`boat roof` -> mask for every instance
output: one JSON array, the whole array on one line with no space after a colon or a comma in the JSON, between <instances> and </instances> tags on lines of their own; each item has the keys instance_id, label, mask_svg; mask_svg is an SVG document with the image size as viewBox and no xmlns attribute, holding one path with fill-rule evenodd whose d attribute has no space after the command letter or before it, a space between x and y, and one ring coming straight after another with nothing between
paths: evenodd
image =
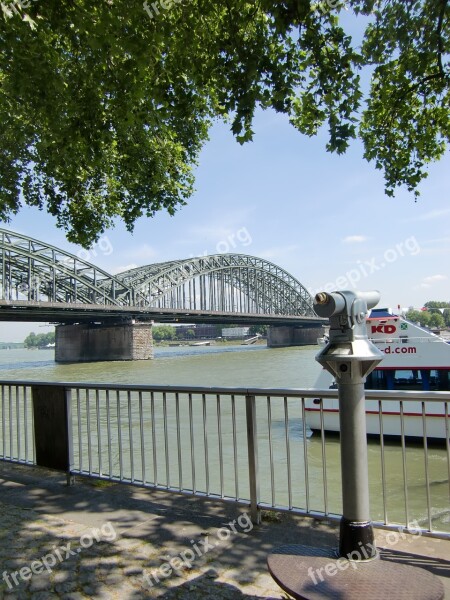
<instances>
[{"instance_id":1,"label":"boat roof","mask_svg":"<svg viewBox=\"0 0 450 600\"><path fill-rule=\"evenodd\" d=\"M372 309L370 313L369 319L374 319L374 318L378 319L380 318L397 317L401 316L391 309L389 308L378 308L376 309Z\"/></svg>"}]
</instances>

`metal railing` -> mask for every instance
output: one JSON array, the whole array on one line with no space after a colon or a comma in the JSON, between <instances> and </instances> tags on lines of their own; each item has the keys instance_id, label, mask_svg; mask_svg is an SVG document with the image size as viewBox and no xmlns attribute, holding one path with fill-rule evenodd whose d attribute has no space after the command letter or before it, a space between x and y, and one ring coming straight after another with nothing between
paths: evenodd
<instances>
[{"instance_id":1,"label":"metal railing","mask_svg":"<svg viewBox=\"0 0 450 600\"><path fill-rule=\"evenodd\" d=\"M36 457L35 444L44 434L35 430L32 399L34 390L40 388L59 389L69 408L67 422L70 463L67 470L71 475L81 475L237 503L250 506L252 518L258 522L261 509L287 511L320 518L339 519L341 511L340 453L338 437L326 433L328 413L323 407L325 398L337 401L337 390L182 387L28 382L1 382L0 460L42 465ZM378 409L370 415L378 420L380 434L368 441L369 467L372 518L377 526L414 528L432 536L450 538L450 495L449 392L400 392L368 391L365 398L377 401ZM412 403L421 403L420 420L423 434L421 444L411 443L406 434ZM437 418L444 433L440 445L429 445L430 421ZM391 427L393 405L398 413L399 440L392 442L386 435L386 428ZM314 405L318 409L319 431L312 435L309 426L308 408ZM427 412L440 413L438 417L429 417ZM58 439L57 427L51 434Z\"/></svg>"},{"instance_id":2,"label":"metal railing","mask_svg":"<svg viewBox=\"0 0 450 600\"><path fill-rule=\"evenodd\" d=\"M0 459L8 461L17 462L33 465L36 462L34 436L34 424L31 393L30 387L26 384L18 384L11 382L8 383L4 382L0 384L1 388L1 418Z\"/></svg>"}]
</instances>

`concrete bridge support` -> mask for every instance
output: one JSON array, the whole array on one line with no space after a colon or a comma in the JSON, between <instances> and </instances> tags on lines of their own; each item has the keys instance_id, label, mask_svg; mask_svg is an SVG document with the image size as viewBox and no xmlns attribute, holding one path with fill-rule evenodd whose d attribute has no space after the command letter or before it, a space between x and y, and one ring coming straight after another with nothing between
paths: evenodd
<instances>
[{"instance_id":1,"label":"concrete bridge support","mask_svg":"<svg viewBox=\"0 0 450 600\"><path fill-rule=\"evenodd\" d=\"M317 344L317 339L323 335L323 328L321 324L309 324L304 326L270 326L268 332L267 343L268 347L281 347L296 346L313 345Z\"/></svg>"},{"instance_id":2,"label":"concrete bridge support","mask_svg":"<svg viewBox=\"0 0 450 600\"><path fill-rule=\"evenodd\" d=\"M152 323L131 323L58 325L56 328L55 343L55 362L90 362L136 360L145 360L153 357Z\"/></svg>"}]
</instances>

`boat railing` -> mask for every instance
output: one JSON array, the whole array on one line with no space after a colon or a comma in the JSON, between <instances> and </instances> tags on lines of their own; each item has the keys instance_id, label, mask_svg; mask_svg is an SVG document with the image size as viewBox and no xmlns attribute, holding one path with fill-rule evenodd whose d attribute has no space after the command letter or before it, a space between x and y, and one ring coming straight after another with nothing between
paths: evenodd
<instances>
[{"instance_id":1,"label":"boat railing","mask_svg":"<svg viewBox=\"0 0 450 600\"><path fill-rule=\"evenodd\" d=\"M414 337L407 335L403 337L370 338L370 342L377 344L390 343L394 343L405 344L406 342L421 343L437 343L441 344L447 341L443 338L435 335L428 337Z\"/></svg>"},{"instance_id":2,"label":"boat railing","mask_svg":"<svg viewBox=\"0 0 450 600\"><path fill-rule=\"evenodd\" d=\"M322 404L320 400L321 432L313 436L307 424L307 408L312 399L337 399L337 390L200 387L3 381L1 385L0 434L0 461L59 468L72 476L84 476L235 503L249 506L253 520L258 522L261 510L286 511L319 518L338 519L341 513L340 450L338 437L325 433ZM449 416L450 392L368 391L366 397L377 401L381 435L368 441L371 512L375 525L393 529L401 527L437 537L450 538L450 475ZM421 405L420 419L423 435L420 445L410 442L405 435L404 421L413 403ZM384 428L392 399L400 403L400 440L393 443L385 436ZM428 406L439 407L445 435L440 446L430 446Z\"/></svg>"}]
</instances>

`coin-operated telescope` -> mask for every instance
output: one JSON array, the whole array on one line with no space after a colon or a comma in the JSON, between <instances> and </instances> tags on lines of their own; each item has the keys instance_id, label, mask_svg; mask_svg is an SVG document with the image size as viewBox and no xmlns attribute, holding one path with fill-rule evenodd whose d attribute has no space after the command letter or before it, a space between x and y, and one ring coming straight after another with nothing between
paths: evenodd
<instances>
[{"instance_id":1,"label":"coin-operated telescope","mask_svg":"<svg viewBox=\"0 0 450 600\"><path fill-rule=\"evenodd\" d=\"M383 355L368 339L366 329L367 311L378 303L381 295L377 292L336 291L331 293L322 292L316 295L314 308L318 316L330 318L330 333L329 344L315 357L336 379L339 390L339 405L343 510L340 528L339 555L351 561L361 561L364 565L357 569L348 569L349 565L331 549L288 544L274 551L268 558L269 571L277 583L293 597L311 600L319 597L356 599L397 598L404 597L406 585L413 591L418 600L444 600L444 588L439 578L422 569L381 560L370 560L377 558L372 525L369 514L369 497L364 383L366 377L382 359Z\"/></svg>"},{"instance_id":2,"label":"coin-operated telescope","mask_svg":"<svg viewBox=\"0 0 450 600\"><path fill-rule=\"evenodd\" d=\"M380 300L380 293L376 291L366 292L336 291L331 293L322 292L315 295L314 310L319 317L329 317L330 325L329 341L325 348L316 356L316 360L336 378L339 392L339 414L340 424L343 515L341 521L339 554L343 557L359 556L362 560L376 557L372 524L369 513L369 493L364 383L368 374L381 362L383 355L368 338L366 324L369 309L373 308Z\"/></svg>"}]
</instances>

